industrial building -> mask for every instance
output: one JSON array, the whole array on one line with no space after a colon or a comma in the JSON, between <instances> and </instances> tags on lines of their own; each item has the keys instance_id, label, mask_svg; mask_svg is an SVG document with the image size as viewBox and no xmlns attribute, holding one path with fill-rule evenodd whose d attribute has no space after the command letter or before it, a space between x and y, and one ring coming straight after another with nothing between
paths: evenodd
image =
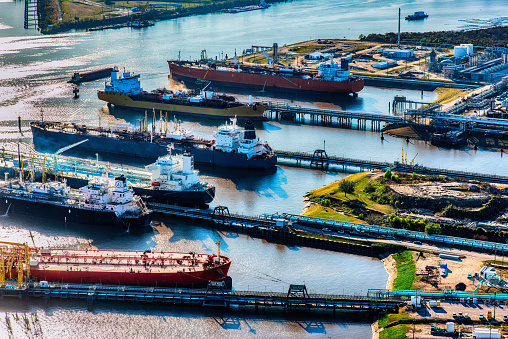
<instances>
[{"instance_id":1,"label":"industrial building","mask_svg":"<svg viewBox=\"0 0 508 339\"><path fill-rule=\"evenodd\" d=\"M382 53L383 58L384 57L397 58L409 59L414 57L414 53L412 50L392 49L384 49Z\"/></svg>"}]
</instances>

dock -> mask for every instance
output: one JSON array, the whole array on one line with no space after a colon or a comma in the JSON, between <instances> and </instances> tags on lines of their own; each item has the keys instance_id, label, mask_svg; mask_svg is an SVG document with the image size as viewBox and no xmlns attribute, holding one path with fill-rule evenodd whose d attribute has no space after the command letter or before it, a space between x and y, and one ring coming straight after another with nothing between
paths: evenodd
<instances>
[{"instance_id":1,"label":"dock","mask_svg":"<svg viewBox=\"0 0 508 339\"><path fill-rule=\"evenodd\" d=\"M0 299L12 297L17 298L40 298L47 300L55 298L60 299L78 299L85 300L88 306L92 306L95 301L117 301L155 303L160 303L206 307L218 307L228 309L235 309L241 307L246 310L257 310L261 307L278 309L283 311L298 310L309 311L313 310L338 311L352 311L375 312L395 311L406 302L399 299L379 298L366 296L319 294L308 293L306 285L291 284L287 293L277 292L245 291L234 291L226 290L224 282L210 282L206 289L167 288L111 285L100 285L49 283L49 287L42 287L37 283L29 282L25 288L0 288Z\"/></svg>"},{"instance_id":2,"label":"dock","mask_svg":"<svg viewBox=\"0 0 508 339\"><path fill-rule=\"evenodd\" d=\"M269 102L265 114L268 120L290 120L295 122L304 123L307 121L314 125L324 125L351 128L355 126L363 130L367 129L368 122L372 131L380 131L383 123L404 123L403 117L384 114L356 111L334 110L308 108L297 106L291 106L287 103L283 102Z\"/></svg>"},{"instance_id":3,"label":"dock","mask_svg":"<svg viewBox=\"0 0 508 339\"><path fill-rule=\"evenodd\" d=\"M404 164L396 161L392 163L386 162L331 156L327 155L326 150L317 150L313 153L297 152L293 152L278 150L274 150L279 160L283 160L285 165L301 167L305 165L312 168L329 168L331 165L340 166L344 172L347 167L353 167L362 170L385 170L389 169L398 172L414 173L428 175L441 175L456 178L460 178L470 180L479 180L493 183L508 184L508 176L504 176L463 171L427 167L425 166Z\"/></svg>"},{"instance_id":4,"label":"dock","mask_svg":"<svg viewBox=\"0 0 508 339\"><path fill-rule=\"evenodd\" d=\"M154 212L159 213L202 220L219 224L228 229L234 229L251 235L284 243L290 243L302 246L373 256L380 254L376 252L375 246L368 246L340 241L340 234L344 233L377 239L386 239L413 241L418 241L436 245L443 245L450 248L465 249L473 252L494 254L508 256L508 244L499 243L444 235L433 235L421 232L364 224L305 216L287 213L266 213L257 217L253 216L230 215L225 206L219 206L213 210L200 210L191 208L151 203L146 203ZM320 231L326 227L337 234L337 241L316 238L299 235L289 229L298 229L299 225L313 228Z\"/></svg>"}]
</instances>

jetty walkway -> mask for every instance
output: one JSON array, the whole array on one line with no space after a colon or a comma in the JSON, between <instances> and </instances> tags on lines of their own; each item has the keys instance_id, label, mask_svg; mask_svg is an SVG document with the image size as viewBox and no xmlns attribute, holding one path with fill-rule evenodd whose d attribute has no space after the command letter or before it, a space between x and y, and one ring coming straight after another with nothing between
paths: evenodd
<instances>
[{"instance_id":1,"label":"jetty walkway","mask_svg":"<svg viewBox=\"0 0 508 339\"><path fill-rule=\"evenodd\" d=\"M283 102L269 102L264 115L270 120L291 120L302 123L309 119L312 124L328 125L351 128L355 119L358 129L366 129L368 121L370 124L372 130L380 131L382 123L404 123L403 117L397 116L373 113L357 111L331 110L324 109L306 108L298 106L291 106L287 103Z\"/></svg>"},{"instance_id":2,"label":"jetty walkway","mask_svg":"<svg viewBox=\"0 0 508 339\"><path fill-rule=\"evenodd\" d=\"M41 287L39 283L30 283L24 288L0 288L0 298L13 297L21 298L25 297L49 299L53 298L86 300L88 307L98 300L139 302L156 303L166 303L178 305L195 305L205 307L209 306L227 308L235 308L242 307L247 310L253 306L256 310L260 307L287 310L301 310L308 311L313 309L328 310L334 312L338 310L379 312L383 311L395 311L406 302L399 299L391 299L384 296L380 298L365 296L317 294L309 294L305 285L290 285L287 293L275 292L245 291L236 291L226 290L224 282L210 282L206 289L172 288L108 285L101 285L50 283L48 287Z\"/></svg>"},{"instance_id":3,"label":"jetty walkway","mask_svg":"<svg viewBox=\"0 0 508 339\"><path fill-rule=\"evenodd\" d=\"M313 153L294 152L278 150L274 150L279 160L286 160L285 165L303 166L303 163L308 163L308 166L316 168L323 168L331 165L342 166L344 171L348 167L352 167L369 170L384 170L389 169L396 171L429 175L440 175L458 178L462 178L472 180L478 180L496 183L508 184L508 176L504 176L452 170L446 169L434 168L418 165L410 165L397 162L392 163L332 156L328 156L324 150L317 150Z\"/></svg>"},{"instance_id":4,"label":"jetty walkway","mask_svg":"<svg viewBox=\"0 0 508 339\"><path fill-rule=\"evenodd\" d=\"M398 240L419 241L429 244L461 249L482 253L489 253L508 256L508 244L499 243L442 235L433 235L421 232L364 224L312 217L285 213L263 214L257 217L230 214L226 206L218 206L213 210L207 210L147 202L147 206L155 212L165 214L196 219L221 224L226 227L251 234L255 236L282 241L284 243L293 243L304 246L322 248L330 250L360 253L371 255L377 255L372 246L359 245L355 246L346 242L336 241L300 236L284 227L290 224L292 229L296 229L300 226L310 227L320 231L325 228L340 235L344 233L366 237L390 240Z\"/></svg>"}]
</instances>

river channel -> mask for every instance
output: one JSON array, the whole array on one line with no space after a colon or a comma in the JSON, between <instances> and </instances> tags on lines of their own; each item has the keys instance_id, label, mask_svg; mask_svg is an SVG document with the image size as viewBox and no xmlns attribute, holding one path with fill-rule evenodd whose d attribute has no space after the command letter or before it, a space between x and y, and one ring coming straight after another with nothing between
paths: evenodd
<instances>
[{"instance_id":1,"label":"river channel","mask_svg":"<svg viewBox=\"0 0 508 339\"><path fill-rule=\"evenodd\" d=\"M166 60L179 57L196 59L204 48L210 56L234 55L253 45L289 44L313 38L356 38L361 34L395 31L397 10L403 4L390 1L314 1L306 0L275 4L267 10L233 14L211 14L161 22L142 30L125 29L96 32L75 32L44 36L35 31L23 29L23 2L0 2L0 141L5 148L12 148L19 141L31 143L28 121L40 118L42 109L45 120L70 121L94 125L121 122L135 123L141 116L128 110L109 109L96 98L96 91L104 86L104 81L100 80L80 85L80 99L72 99L72 87L65 82L74 71L115 65L140 74L143 87L147 90L170 85ZM305 282L311 292L343 294L364 294L368 288L384 288L388 277L381 261L369 258L298 247L281 246L240 234L216 230L204 225L162 218L157 233L121 233L90 227L10 215L0 217L0 240L30 242L28 230L33 231L36 246L61 245L90 242L98 248L117 249L216 252L215 242L222 240L221 252L233 259L230 272L235 290L286 291L289 284ZM3 299L0 309L0 337L8 337L6 312L10 318L15 338L35 337L36 326L27 327L21 314L26 313L39 327L43 338L177 338L296 338L371 338L370 320L304 319L262 313L230 314L175 308L157 305L96 303L90 311L83 302L31 302ZM387 137L382 142L379 133L278 122L264 122L256 125L258 135L275 149L310 152L325 145L328 154L369 160L390 161L401 160L402 148L410 159L416 155L415 162L428 166L507 175L506 157L495 151L482 149L453 150L436 147L420 142ZM200 168L203 179L217 185L217 197L211 206L226 205L232 212L254 215L279 212L300 213L304 206L303 195L308 191L342 178L348 174L305 169L281 165L271 172L241 171ZM504 1L416 1L403 5L403 15L424 9L430 16L424 22L402 22L404 31L423 31L470 28L474 25L489 25L488 21L507 14ZM288 95L281 99L266 93L238 91L237 95L244 100L249 94L258 99L283 100L295 105L335 108L389 114L388 105L395 95L404 95L412 100L429 102L436 98L435 93L366 87L358 98L338 97L330 103L318 98ZM182 124L198 136L211 138L220 121L182 119ZM23 119L22 135L17 128L17 116Z\"/></svg>"}]
</instances>

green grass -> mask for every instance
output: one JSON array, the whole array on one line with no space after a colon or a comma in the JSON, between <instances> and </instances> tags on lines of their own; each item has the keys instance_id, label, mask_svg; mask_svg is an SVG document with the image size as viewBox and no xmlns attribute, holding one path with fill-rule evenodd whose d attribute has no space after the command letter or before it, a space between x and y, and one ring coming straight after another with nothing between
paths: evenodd
<instances>
[{"instance_id":1,"label":"green grass","mask_svg":"<svg viewBox=\"0 0 508 339\"><path fill-rule=\"evenodd\" d=\"M316 204L309 207L307 211L304 215L307 216L328 219L333 220L344 221L349 222L364 223L364 221L338 212L332 209L333 208L324 207L318 204Z\"/></svg>"},{"instance_id":2,"label":"green grass","mask_svg":"<svg viewBox=\"0 0 508 339\"><path fill-rule=\"evenodd\" d=\"M394 313L384 314L379 318L378 323L378 325L381 329L381 327L385 327L391 324L395 323L399 321L404 321L411 320L412 318L406 315L404 311L399 312L401 313Z\"/></svg>"},{"instance_id":3,"label":"green grass","mask_svg":"<svg viewBox=\"0 0 508 339\"><path fill-rule=\"evenodd\" d=\"M396 262L397 276L394 281L394 289L408 290L411 289L415 278L416 267L412 255L412 251L402 251L404 252L394 254L393 257Z\"/></svg>"},{"instance_id":4,"label":"green grass","mask_svg":"<svg viewBox=\"0 0 508 339\"><path fill-rule=\"evenodd\" d=\"M366 175L372 172L362 172L360 173L353 174L341 180L317 189L310 192L309 197L312 201L313 198L323 198L328 197L345 202L356 200L364 204L365 208L382 214L392 214L395 210L393 207L376 203L370 199L369 194L364 192L365 188L371 179ZM338 189L340 181L347 180L355 182L355 192L346 195Z\"/></svg>"},{"instance_id":5,"label":"green grass","mask_svg":"<svg viewBox=\"0 0 508 339\"><path fill-rule=\"evenodd\" d=\"M385 329L379 333L379 339L407 339L406 333L409 331L410 327L411 326L407 325L401 324L402 325L398 325L388 328Z\"/></svg>"}]
</instances>

